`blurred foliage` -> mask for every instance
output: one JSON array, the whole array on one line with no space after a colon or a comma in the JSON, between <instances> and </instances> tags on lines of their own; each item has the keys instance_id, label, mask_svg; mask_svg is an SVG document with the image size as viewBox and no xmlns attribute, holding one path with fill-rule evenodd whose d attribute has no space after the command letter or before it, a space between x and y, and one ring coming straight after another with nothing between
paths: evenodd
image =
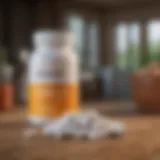
<instances>
[{"instance_id":1,"label":"blurred foliage","mask_svg":"<svg viewBox=\"0 0 160 160\"><path fill-rule=\"evenodd\" d=\"M128 68L134 70L135 70L141 67L148 65L150 62L155 61L160 61L160 43L156 42L157 43L153 42L155 43L149 43L147 48L147 52L144 54L141 53L140 46L138 44L130 45L126 51L127 52L118 52L116 58L116 63L118 67L124 69Z\"/></svg>"},{"instance_id":2,"label":"blurred foliage","mask_svg":"<svg viewBox=\"0 0 160 160\"><path fill-rule=\"evenodd\" d=\"M5 49L1 48L0 49L0 82L3 81L4 81L4 76L2 71L3 69L4 64L7 62L7 51Z\"/></svg>"},{"instance_id":3,"label":"blurred foliage","mask_svg":"<svg viewBox=\"0 0 160 160\"><path fill-rule=\"evenodd\" d=\"M6 50L1 48L0 51L0 65L2 65L6 63L8 58L8 55Z\"/></svg>"},{"instance_id":4,"label":"blurred foliage","mask_svg":"<svg viewBox=\"0 0 160 160\"><path fill-rule=\"evenodd\" d=\"M139 45L136 44L132 45L134 44L130 45L126 51L124 52L118 52L116 58L116 63L119 68L123 69L127 68L132 69L136 69L140 67L140 49Z\"/></svg>"}]
</instances>

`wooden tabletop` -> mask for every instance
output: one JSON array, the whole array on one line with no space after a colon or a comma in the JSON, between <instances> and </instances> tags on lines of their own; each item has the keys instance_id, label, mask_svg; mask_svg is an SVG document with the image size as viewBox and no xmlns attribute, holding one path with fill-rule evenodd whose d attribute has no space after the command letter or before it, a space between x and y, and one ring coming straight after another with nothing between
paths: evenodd
<instances>
[{"instance_id":1,"label":"wooden tabletop","mask_svg":"<svg viewBox=\"0 0 160 160\"><path fill-rule=\"evenodd\" d=\"M135 116L113 117L123 122L127 125L127 130L125 134L121 137L114 139L101 140L97 141L74 140L53 140L52 138L41 136L37 136L30 138L25 137L23 134L28 125L27 124L24 111L14 111L0 114L0 160L83 160L81 159L88 160L160 160L160 116L157 115L153 116L146 115L144 116Z\"/></svg>"}]
</instances>

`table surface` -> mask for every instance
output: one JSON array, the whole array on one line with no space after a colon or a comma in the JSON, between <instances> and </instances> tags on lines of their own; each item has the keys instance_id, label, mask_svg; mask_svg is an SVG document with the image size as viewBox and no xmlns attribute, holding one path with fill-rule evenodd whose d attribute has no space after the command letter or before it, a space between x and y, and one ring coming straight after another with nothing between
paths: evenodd
<instances>
[{"instance_id":1,"label":"table surface","mask_svg":"<svg viewBox=\"0 0 160 160\"><path fill-rule=\"evenodd\" d=\"M156 115L139 115L120 117L112 117L125 123L127 127L126 133L121 137L113 139L99 140L95 141L75 140L53 140L52 138L41 136L41 135L30 138L25 137L23 134L28 125L25 119L25 114L23 110L18 110L6 113L0 113L0 160L82 160L80 159L89 160L160 160L160 116Z\"/></svg>"}]
</instances>

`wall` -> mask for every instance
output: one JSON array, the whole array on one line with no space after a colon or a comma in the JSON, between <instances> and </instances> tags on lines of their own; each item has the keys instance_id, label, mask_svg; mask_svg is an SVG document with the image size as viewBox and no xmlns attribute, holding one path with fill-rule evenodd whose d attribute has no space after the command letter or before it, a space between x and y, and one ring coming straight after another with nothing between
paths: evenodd
<instances>
[{"instance_id":1,"label":"wall","mask_svg":"<svg viewBox=\"0 0 160 160\"><path fill-rule=\"evenodd\" d=\"M111 8L107 11L106 15L106 19L109 20L116 22L118 20L125 20L129 21L138 20L145 20L155 18L160 18L160 1L151 1L147 3L144 2L139 4L138 1L136 5L130 6L119 7Z\"/></svg>"}]
</instances>

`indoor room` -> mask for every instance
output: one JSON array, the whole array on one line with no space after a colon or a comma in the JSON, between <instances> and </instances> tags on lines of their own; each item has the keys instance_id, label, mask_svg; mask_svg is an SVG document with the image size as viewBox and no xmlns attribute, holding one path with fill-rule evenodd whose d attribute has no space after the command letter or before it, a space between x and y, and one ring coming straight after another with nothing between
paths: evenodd
<instances>
[{"instance_id":1,"label":"indoor room","mask_svg":"<svg viewBox=\"0 0 160 160\"><path fill-rule=\"evenodd\" d=\"M160 110L160 4L159 0L12 0L1 0L0 3L0 159L5 160L43 160L78 159L83 158L87 160L91 159L130 160L156 160L160 159L160 140L158 136L160 132L159 127L160 120L159 116ZM62 132L56 130L57 135L53 138L54 132L51 125L52 132L52 136L43 135L47 125L42 127L35 124L36 120L30 119L34 124L28 123L28 116L33 116L53 119L58 116L59 120L64 118L68 123L72 123L65 119L65 114L73 114L72 112L85 115L79 115L81 120L87 115L86 119L92 116L90 121L94 121L94 116L101 115L105 121L105 126L101 125L101 129L96 129L106 131L108 136L104 138L105 133L101 133L97 132L86 140L80 138L77 125L75 135L80 139L62 139ZM41 93L43 88L48 96L50 93L50 98L38 97ZM47 52L48 56L40 57L40 52L35 59L34 54L42 51ZM105 128L108 123L113 130L111 136L109 136L109 127ZM51 59L56 56L61 58L54 60L53 64L50 63ZM71 56L69 52L73 52L76 58L76 60ZM68 56L60 57L64 52L68 53ZM58 96L63 91L64 98ZM52 52L59 54L54 55L48 54ZM116 125L112 124L112 120L116 122ZM75 117L74 123L79 118ZM63 130L67 125L62 126ZM47 104L51 108L46 108Z\"/></svg>"}]
</instances>

